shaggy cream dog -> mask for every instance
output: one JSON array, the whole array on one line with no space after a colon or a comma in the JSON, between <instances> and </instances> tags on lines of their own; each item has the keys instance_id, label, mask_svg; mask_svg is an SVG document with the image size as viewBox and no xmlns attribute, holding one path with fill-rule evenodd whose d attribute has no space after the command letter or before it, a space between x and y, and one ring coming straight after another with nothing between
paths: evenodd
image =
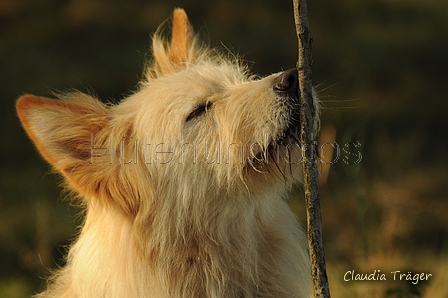
<instances>
[{"instance_id":1,"label":"shaggy cream dog","mask_svg":"<svg viewBox=\"0 0 448 298\"><path fill-rule=\"evenodd\" d=\"M28 95L23 96L17 103L18 114L26 131L44 158L65 177L68 186L78 197L86 211L86 218L78 238L69 250L66 266L58 271L49 282L48 289L38 297L96 298L192 297L309 297L310 272L304 233L285 200L288 190L301 179L301 149L296 137L300 121L297 94L297 70L293 69L260 79L250 75L244 66L216 50L203 46L193 34L185 12L177 8L173 14L171 38L167 41L157 32L153 39L153 61L148 65L145 78L135 93L115 106L106 105L89 95L81 93L63 94L58 100Z\"/></svg>"}]
</instances>

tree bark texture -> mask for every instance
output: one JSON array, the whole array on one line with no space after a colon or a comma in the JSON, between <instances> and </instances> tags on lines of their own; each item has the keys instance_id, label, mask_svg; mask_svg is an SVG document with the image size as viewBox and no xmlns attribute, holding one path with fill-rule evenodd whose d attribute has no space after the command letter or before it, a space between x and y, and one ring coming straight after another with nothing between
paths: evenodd
<instances>
[{"instance_id":1,"label":"tree bark texture","mask_svg":"<svg viewBox=\"0 0 448 298\"><path fill-rule=\"evenodd\" d=\"M311 32L309 27L308 14L306 0L293 0L294 14L296 29L298 40L298 63L297 63L299 87L299 95L301 108L300 113L300 140L303 152L303 167L304 187L307 215L307 227L308 243L311 262L311 271L314 294L315 298L329 298L330 294L326 270L325 257L322 240L322 224L319 195L318 182L317 154L313 132L315 112L312 87L312 58L311 51L312 41Z\"/></svg>"}]
</instances>

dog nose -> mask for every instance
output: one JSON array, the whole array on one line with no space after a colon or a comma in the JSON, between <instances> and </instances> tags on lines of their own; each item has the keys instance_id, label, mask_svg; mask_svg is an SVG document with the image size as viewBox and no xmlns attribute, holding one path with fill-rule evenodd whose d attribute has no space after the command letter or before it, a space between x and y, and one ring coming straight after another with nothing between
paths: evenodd
<instances>
[{"instance_id":1,"label":"dog nose","mask_svg":"<svg viewBox=\"0 0 448 298\"><path fill-rule=\"evenodd\" d=\"M280 92L287 92L289 96L290 95L295 95L297 94L298 84L298 70L295 68L285 71L276 78L274 79L273 86L274 90Z\"/></svg>"}]
</instances>

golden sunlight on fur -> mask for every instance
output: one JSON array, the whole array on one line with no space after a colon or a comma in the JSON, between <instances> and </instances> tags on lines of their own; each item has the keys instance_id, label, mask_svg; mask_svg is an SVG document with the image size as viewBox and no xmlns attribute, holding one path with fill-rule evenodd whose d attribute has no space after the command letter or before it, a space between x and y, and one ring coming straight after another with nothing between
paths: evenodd
<instances>
[{"instance_id":1,"label":"golden sunlight on fur","mask_svg":"<svg viewBox=\"0 0 448 298\"><path fill-rule=\"evenodd\" d=\"M60 95L58 100L26 95L17 101L17 111L25 129L44 158L65 177L67 187L77 194L86 211L86 218L78 238L70 248L66 263L49 281L48 289L37 297L103 297L114 298L173 297L177 298L216 297L309 297L310 273L306 238L295 216L290 210L285 199L291 186L301 180L301 149L296 137L300 121L297 95L297 70L293 69L260 79L250 75L244 66L216 50L203 46L193 34L186 14L181 8L173 12L172 34L168 42L159 32L153 38L153 60L148 66L138 91L115 106L106 105L89 95L78 92Z\"/></svg>"}]
</instances>

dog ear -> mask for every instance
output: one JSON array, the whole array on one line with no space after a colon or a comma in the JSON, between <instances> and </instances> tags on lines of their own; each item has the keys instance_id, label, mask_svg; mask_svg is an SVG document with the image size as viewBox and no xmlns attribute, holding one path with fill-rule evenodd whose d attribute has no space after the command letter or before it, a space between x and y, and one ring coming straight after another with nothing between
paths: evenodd
<instances>
[{"instance_id":1,"label":"dog ear","mask_svg":"<svg viewBox=\"0 0 448 298\"><path fill-rule=\"evenodd\" d=\"M139 205L139 199L142 195L132 184L138 174L137 166L123 168L117 160L112 162L111 155L117 143L131 147L136 144L129 141L128 145L119 140L131 130L131 124L126 122L121 125L111 125L112 118L110 110L106 105L88 95L79 92L63 96L61 100L50 99L31 95L25 95L19 99L16 106L19 117L27 133L34 143L41 154L53 167L64 175L68 182L67 186L80 194L86 199L96 198L99 202L116 204L127 213L135 213ZM133 152L135 148L128 151Z\"/></svg>"},{"instance_id":2,"label":"dog ear","mask_svg":"<svg viewBox=\"0 0 448 298\"><path fill-rule=\"evenodd\" d=\"M173 13L173 20L172 29L171 40L168 57L171 63L176 65L180 65L190 60L189 54L192 41L192 29L187 16L186 12L182 9L175 9Z\"/></svg>"},{"instance_id":3,"label":"dog ear","mask_svg":"<svg viewBox=\"0 0 448 298\"><path fill-rule=\"evenodd\" d=\"M178 71L194 61L197 49L192 27L189 22L187 14L183 9L178 8L174 10L172 17L172 23L171 38L170 42L165 42L162 36L161 32L163 28L162 26L154 36L152 49L154 57L153 65L148 69L149 73L149 78L159 77Z\"/></svg>"},{"instance_id":4,"label":"dog ear","mask_svg":"<svg viewBox=\"0 0 448 298\"><path fill-rule=\"evenodd\" d=\"M58 100L30 95L21 96L16 105L18 115L24 128L42 156L57 170L67 178L70 186L80 193L89 195L89 183L84 183L80 180L85 179L90 180L92 186L92 177L86 173L96 171L90 163L93 137L105 128L108 123L108 110L105 105L93 98L83 93L74 93L67 96L62 100Z\"/></svg>"},{"instance_id":5,"label":"dog ear","mask_svg":"<svg viewBox=\"0 0 448 298\"><path fill-rule=\"evenodd\" d=\"M26 131L44 158L57 169L63 172L69 168L81 162L89 162L91 155L90 150L91 136L96 134L105 127L108 121L107 108L100 102L85 94L77 93L70 96L71 98L63 100L58 100L30 95L25 95L19 99L16 106L19 117Z\"/></svg>"}]
</instances>

